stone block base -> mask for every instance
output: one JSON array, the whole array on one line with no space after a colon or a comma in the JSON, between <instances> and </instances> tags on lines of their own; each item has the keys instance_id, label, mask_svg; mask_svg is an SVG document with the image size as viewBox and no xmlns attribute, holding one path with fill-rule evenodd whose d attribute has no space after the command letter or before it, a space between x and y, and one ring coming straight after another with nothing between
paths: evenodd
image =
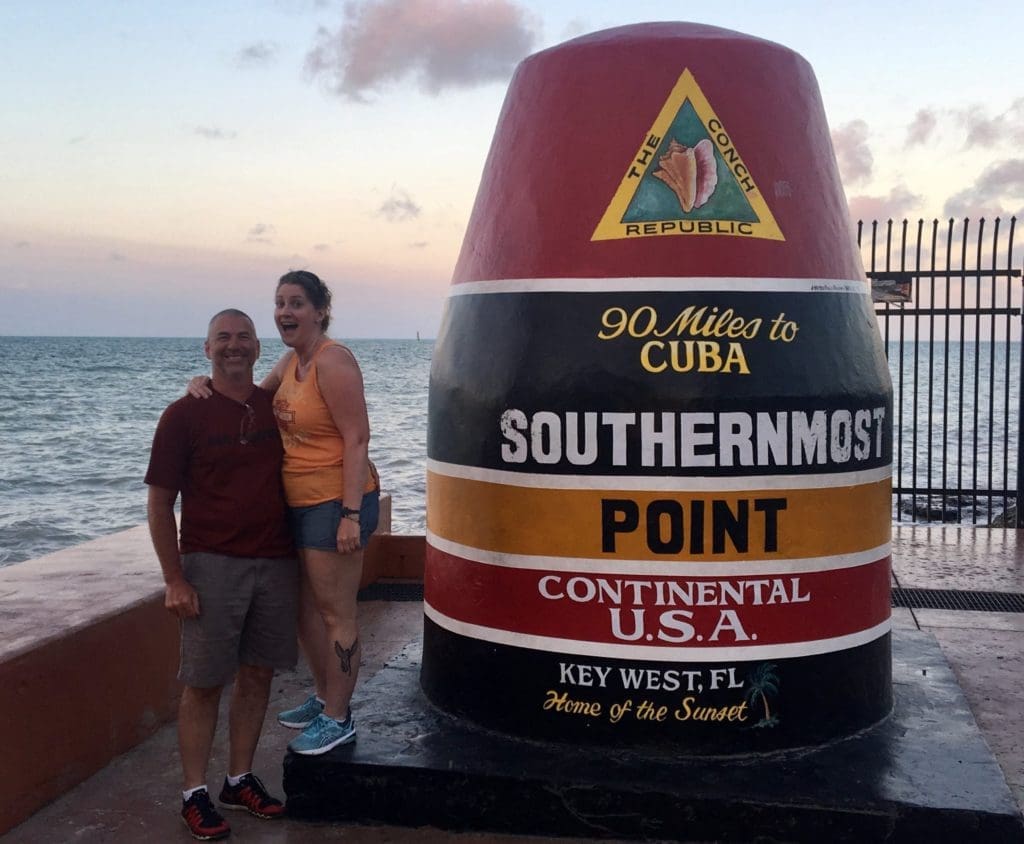
<instances>
[{"instance_id":1,"label":"stone block base","mask_svg":"<svg viewBox=\"0 0 1024 844\"><path fill-rule=\"evenodd\" d=\"M283 783L291 818L532 834L607 838L739 841L1024 841L1024 823L1003 777L934 638L925 632L898 630L893 632L895 711L885 722L863 733L823 747L758 756L702 758L655 752L528 741L487 731L435 710L419 690L420 642L415 642L360 690L354 712L359 732L357 741L318 757L286 756Z\"/></svg>"}]
</instances>

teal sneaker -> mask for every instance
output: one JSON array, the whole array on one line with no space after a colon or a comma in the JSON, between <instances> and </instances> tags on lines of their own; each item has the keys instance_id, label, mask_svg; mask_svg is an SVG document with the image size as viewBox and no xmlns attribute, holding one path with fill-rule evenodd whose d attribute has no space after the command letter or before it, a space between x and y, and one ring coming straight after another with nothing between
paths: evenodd
<instances>
[{"instance_id":1,"label":"teal sneaker","mask_svg":"<svg viewBox=\"0 0 1024 844\"><path fill-rule=\"evenodd\" d=\"M322 714L318 715L306 729L288 745L288 749L297 754L304 755L319 755L327 752L339 745L353 741L357 737L353 719L350 711L347 721L341 722Z\"/></svg>"},{"instance_id":2,"label":"teal sneaker","mask_svg":"<svg viewBox=\"0 0 1024 844\"><path fill-rule=\"evenodd\" d=\"M277 717L278 722L283 726L294 729L306 729L324 709L324 703L314 695L310 695L300 706L279 713Z\"/></svg>"}]
</instances>

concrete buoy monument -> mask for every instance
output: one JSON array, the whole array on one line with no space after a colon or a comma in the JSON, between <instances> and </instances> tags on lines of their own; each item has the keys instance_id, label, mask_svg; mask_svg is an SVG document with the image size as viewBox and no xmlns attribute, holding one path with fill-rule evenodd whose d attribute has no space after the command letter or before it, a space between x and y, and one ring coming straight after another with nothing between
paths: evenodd
<instances>
[{"instance_id":1,"label":"concrete buoy monument","mask_svg":"<svg viewBox=\"0 0 1024 844\"><path fill-rule=\"evenodd\" d=\"M289 817L608 839L750 841L1024 841L1021 815L936 639L925 631L890 625L892 388L814 76L807 62L786 47L719 28L663 22L597 32L531 56L516 70L497 126L433 353L428 413L427 528L423 583L423 630L365 684L354 707L361 738L322 757L286 756L283 781Z\"/></svg>"},{"instance_id":2,"label":"concrete buoy monument","mask_svg":"<svg viewBox=\"0 0 1024 844\"><path fill-rule=\"evenodd\" d=\"M814 75L804 58L775 43L704 25L665 23L623 27L575 39L524 60L509 87L457 266L434 354L429 397L427 540L421 685L430 702L451 715L513 736L588 744L652 746L683 754L732 754L820 744L880 722L893 708L890 647L891 385Z\"/></svg>"}]
</instances>

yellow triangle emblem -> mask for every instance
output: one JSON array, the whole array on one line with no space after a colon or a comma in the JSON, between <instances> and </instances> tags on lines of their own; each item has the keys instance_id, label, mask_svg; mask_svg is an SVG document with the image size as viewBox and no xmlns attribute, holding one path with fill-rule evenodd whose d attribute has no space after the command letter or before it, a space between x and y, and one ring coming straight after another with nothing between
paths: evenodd
<instances>
[{"instance_id":1,"label":"yellow triangle emblem","mask_svg":"<svg viewBox=\"0 0 1024 844\"><path fill-rule=\"evenodd\" d=\"M627 168L618 188L592 236L592 241L675 235L724 235L785 241L773 215L727 131L702 92L690 70L685 69Z\"/></svg>"}]
</instances>

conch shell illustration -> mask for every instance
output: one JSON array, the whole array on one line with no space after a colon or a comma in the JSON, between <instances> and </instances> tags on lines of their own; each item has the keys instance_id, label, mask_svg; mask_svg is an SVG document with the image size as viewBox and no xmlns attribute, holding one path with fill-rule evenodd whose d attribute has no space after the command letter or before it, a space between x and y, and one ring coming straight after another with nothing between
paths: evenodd
<instances>
[{"instance_id":1,"label":"conch shell illustration","mask_svg":"<svg viewBox=\"0 0 1024 844\"><path fill-rule=\"evenodd\" d=\"M714 192L717 184L717 170L712 143L706 137L691 148L685 146L672 139L667 152L658 158L659 169L652 174L667 184L676 195L683 211L688 212L705 204Z\"/></svg>"}]
</instances>

